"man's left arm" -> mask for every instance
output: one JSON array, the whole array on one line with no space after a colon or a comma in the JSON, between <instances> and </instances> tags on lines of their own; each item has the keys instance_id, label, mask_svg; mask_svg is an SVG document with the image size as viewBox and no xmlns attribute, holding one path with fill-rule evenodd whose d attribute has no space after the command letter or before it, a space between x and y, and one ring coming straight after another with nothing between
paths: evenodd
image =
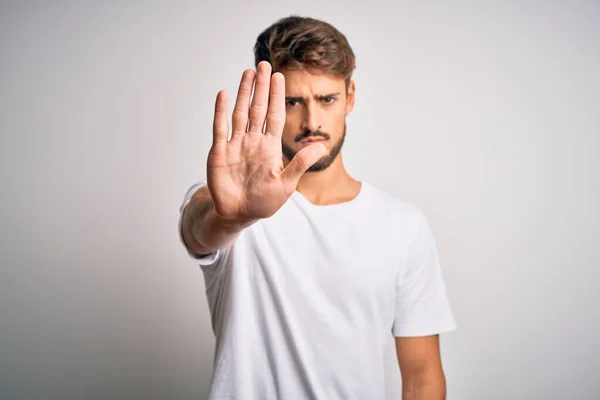
<instances>
[{"instance_id":1,"label":"man's left arm","mask_svg":"<svg viewBox=\"0 0 600 400\"><path fill-rule=\"evenodd\" d=\"M405 250L405 260L402 264L396 287L395 316L392 327L392 333L395 338L397 356L402 379L403 393L403 400L444 400L446 396L446 383L441 360L439 335L444 332L453 331L457 326L447 295L434 236L426 217L421 213L415 224L410 244Z\"/></svg>"},{"instance_id":2,"label":"man's left arm","mask_svg":"<svg viewBox=\"0 0 600 400\"><path fill-rule=\"evenodd\" d=\"M446 383L441 361L439 339L439 335L435 335L416 337L395 337L396 350L402 381L402 400L444 400L446 397Z\"/></svg>"}]
</instances>

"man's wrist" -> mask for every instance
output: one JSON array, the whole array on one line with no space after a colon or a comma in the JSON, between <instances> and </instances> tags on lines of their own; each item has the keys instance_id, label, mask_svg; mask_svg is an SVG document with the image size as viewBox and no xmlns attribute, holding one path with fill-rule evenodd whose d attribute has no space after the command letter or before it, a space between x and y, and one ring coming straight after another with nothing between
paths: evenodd
<instances>
[{"instance_id":1,"label":"man's wrist","mask_svg":"<svg viewBox=\"0 0 600 400\"><path fill-rule=\"evenodd\" d=\"M212 219L215 224L223 228L224 231L229 234L235 234L240 232L253 224L258 221L257 219L241 218L226 218L218 214L212 198L210 198L207 212L209 213L208 217Z\"/></svg>"}]
</instances>

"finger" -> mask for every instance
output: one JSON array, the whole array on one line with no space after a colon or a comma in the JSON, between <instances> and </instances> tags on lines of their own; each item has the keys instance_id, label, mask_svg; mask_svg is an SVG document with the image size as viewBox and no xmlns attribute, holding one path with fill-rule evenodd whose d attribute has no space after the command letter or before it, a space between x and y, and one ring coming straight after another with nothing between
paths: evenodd
<instances>
[{"instance_id":1,"label":"finger","mask_svg":"<svg viewBox=\"0 0 600 400\"><path fill-rule=\"evenodd\" d=\"M265 121L269 100L269 92L271 76L271 65L267 62L263 61L258 64L257 69L254 91L249 113L249 131L262 133Z\"/></svg>"},{"instance_id":2,"label":"finger","mask_svg":"<svg viewBox=\"0 0 600 400\"><path fill-rule=\"evenodd\" d=\"M216 99L213 122L213 146L218 146L227 142L228 137L229 127L227 113L228 96L226 91L222 90L218 92Z\"/></svg>"},{"instance_id":3,"label":"finger","mask_svg":"<svg viewBox=\"0 0 600 400\"><path fill-rule=\"evenodd\" d=\"M282 73L277 72L271 77L270 96L266 120L265 133L279 137L281 137L283 132L286 117L285 102L285 79Z\"/></svg>"},{"instance_id":4,"label":"finger","mask_svg":"<svg viewBox=\"0 0 600 400\"><path fill-rule=\"evenodd\" d=\"M316 162L327 154L327 149L325 145L321 143L317 143L305 147L298 152L282 172L281 177L287 194L290 195L295 190L302 175Z\"/></svg>"},{"instance_id":5,"label":"finger","mask_svg":"<svg viewBox=\"0 0 600 400\"><path fill-rule=\"evenodd\" d=\"M248 121L248 110L255 74L254 70L248 69L243 72L238 91L236 101L232 115L232 139L243 136L246 130Z\"/></svg>"}]
</instances>

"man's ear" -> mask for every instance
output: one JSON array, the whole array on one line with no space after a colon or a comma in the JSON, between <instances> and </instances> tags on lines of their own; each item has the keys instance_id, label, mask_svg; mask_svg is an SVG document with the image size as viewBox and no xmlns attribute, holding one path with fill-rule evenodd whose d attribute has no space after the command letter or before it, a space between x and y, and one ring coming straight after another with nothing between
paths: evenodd
<instances>
[{"instance_id":1,"label":"man's ear","mask_svg":"<svg viewBox=\"0 0 600 400\"><path fill-rule=\"evenodd\" d=\"M348 84L347 88L346 105L346 109L345 113L347 117L352 111L354 107L355 99L355 84L354 80L351 80Z\"/></svg>"}]
</instances>

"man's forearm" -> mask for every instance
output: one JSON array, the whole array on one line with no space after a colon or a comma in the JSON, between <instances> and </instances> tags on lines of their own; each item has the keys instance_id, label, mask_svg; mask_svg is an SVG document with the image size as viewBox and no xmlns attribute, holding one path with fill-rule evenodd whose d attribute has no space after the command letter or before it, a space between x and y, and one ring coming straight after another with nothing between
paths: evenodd
<instances>
[{"instance_id":1,"label":"man's forearm","mask_svg":"<svg viewBox=\"0 0 600 400\"><path fill-rule=\"evenodd\" d=\"M256 222L254 221L240 221L221 218L215 211L214 205L207 187L203 187L195 194L190 202L187 206L183 216L182 233L184 241L190 250L199 255L209 254L219 249L231 246L237 239L242 230Z\"/></svg>"},{"instance_id":2,"label":"man's forearm","mask_svg":"<svg viewBox=\"0 0 600 400\"><path fill-rule=\"evenodd\" d=\"M439 371L431 371L403 378L402 385L403 389L402 400L446 400L446 385L443 372Z\"/></svg>"}]
</instances>

